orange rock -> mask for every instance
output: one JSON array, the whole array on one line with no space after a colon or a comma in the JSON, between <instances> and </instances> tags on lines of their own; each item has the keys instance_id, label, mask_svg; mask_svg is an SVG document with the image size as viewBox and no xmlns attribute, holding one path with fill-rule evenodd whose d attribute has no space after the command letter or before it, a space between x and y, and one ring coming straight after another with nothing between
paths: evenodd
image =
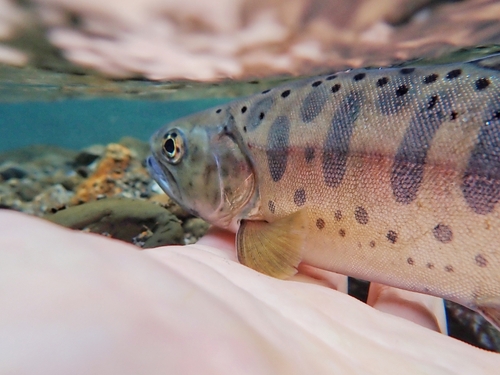
<instances>
[{"instance_id":1,"label":"orange rock","mask_svg":"<svg viewBox=\"0 0 500 375\"><path fill-rule=\"evenodd\" d=\"M118 144L109 144L106 149L105 153L102 157L93 174L90 176L76 188L75 195L72 199L71 204L77 204L95 200L102 195L109 197L117 194L121 192L121 188L117 186L116 181L122 178L131 161L131 151L127 148Z\"/></svg>"}]
</instances>

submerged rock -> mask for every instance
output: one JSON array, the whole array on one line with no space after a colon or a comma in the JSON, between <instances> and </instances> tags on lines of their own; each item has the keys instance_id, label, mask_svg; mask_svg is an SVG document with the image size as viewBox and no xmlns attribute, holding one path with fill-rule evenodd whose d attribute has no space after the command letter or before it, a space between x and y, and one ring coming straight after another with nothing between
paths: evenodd
<instances>
[{"instance_id":1,"label":"submerged rock","mask_svg":"<svg viewBox=\"0 0 500 375\"><path fill-rule=\"evenodd\" d=\"M63 209L53 214L45 216L47 220L69 228L87 231L100 234L131 243L143 248L147 248L175 244L184 244L184 233L180 221L172 214L161 206L144 200L121 198L107 198Z\"/></svg>"}]
</instances>

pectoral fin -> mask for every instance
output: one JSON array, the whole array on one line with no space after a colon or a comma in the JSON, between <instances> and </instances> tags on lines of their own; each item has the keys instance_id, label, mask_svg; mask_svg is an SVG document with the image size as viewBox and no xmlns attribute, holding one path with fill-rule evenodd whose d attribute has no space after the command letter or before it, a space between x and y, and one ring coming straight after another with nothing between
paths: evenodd
<instances>
[{"instance_id":1,"label":"pectoral fin","mask_svg":"<svg viewBox=\"0 0 500 375\"><path fill-rule=\"evenodd\" d=\"M492 298L483 299L478 301L476 309L479 312L491 323L498 329L500 330L500 297L490 297Z\"/></svg>"},{"instance_id":2,"label":"pectoral fin","mask_svg":"<svg viewBox=\"0 0 500 375\"><path fill-rule=\"evenodd\" d=\"M242 220L237 235L236 243L237 247L238 258L241 263L255 270L270 276L283 279L290 277L297 273L297 268L302 258L302 251L306 234L305 219L305 212L300 211L271 223L260 221Z\"/></svg>"}]
</instances>

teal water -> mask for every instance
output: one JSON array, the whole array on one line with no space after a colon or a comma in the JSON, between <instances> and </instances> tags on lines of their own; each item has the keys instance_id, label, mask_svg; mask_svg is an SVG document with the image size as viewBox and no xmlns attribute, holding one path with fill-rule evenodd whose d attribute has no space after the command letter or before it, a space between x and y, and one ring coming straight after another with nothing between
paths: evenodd
<instances>
[{"instance_id":1,"label":"teal water","mask_svg":"<svg viewBox=\"0 0 500 375\"><path fill-rule=\"evenodd\" d=\"M0 103L0 152L36 144L47 144L76 150L94 144L105 144L117 141L124 136L130 136L146 141L156 129L168 122L186 115L227 102L230 99L209 99L178 101L124 100L120 99L99 99L75 100L69 99L52 102L36 102Z\"/></svg>"}]
</instances>

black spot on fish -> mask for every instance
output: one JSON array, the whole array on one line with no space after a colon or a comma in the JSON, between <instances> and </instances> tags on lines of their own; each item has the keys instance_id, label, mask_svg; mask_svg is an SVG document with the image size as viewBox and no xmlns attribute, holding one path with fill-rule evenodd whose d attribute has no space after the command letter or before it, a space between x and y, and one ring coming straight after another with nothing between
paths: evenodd
<instances>
[{"instance_id":1,"label":"black spot on fish","mask_svg":"<svg viewBox=\"0 0 500 375\"><path fill-rule=\"evenodd\" d=\"M487 78L482 77L484 78L479 78L475 83L476 89L478 90L482 90L488 87L490 83L490 80Z\"/></svg>"},{"instance_id":2,"label":"black spot on fish","mask_svg":"<svg viewBox=\"0 0 500 375\"><path fill-rule=\"evenodd\" d=\"M413 258L409 257L407 259L407 263L410 265L414 265L414 261Z\"/></svg>"},{"instance_id":3,"label":"black spot on fish","mask_svg":"<svg viewBox=\"0 0 500 375\"><path fill-rule=\"evenodd\" d=\"M304 99L300 110L301 118L304 123L308 123L314 120L320 113L324 107L327 100L327 94L326 90L312 90Z\"/></svg>"},{"instance_id":4,"label":"black spot on fish","mask_svg":"<svg viewBox=\"0 0 500 375\"><path fill-rule=\"evenodd\" d=\"M345 237L346 233L344 229L340 229L339 231L339 235L342 237Z\"/></svg>"},{"instance_id":5,"label":"black spot on fish","mask_svg":"<svg viewBox=\"0 0 500 375\"><path fill-rule=\"evenodd\" d=\"M332 80L338 77L337 76L337 75L334 74L334 75L327 76L326 79L328 81Z\"/></svg>"},{"instance_id":6,"label":"black spot on fish","mask_svg":"<svg viewBox=\"0 0 500 375\"><path fill-rule=\"evenodd\" d=\"M305 150L305 159L307 163L309 163L314 159L315 155L315 149L312 147L306 147Z\"/></svg>"},{"instance_id":7,"label":"black spot on fish","mask_svg":"<svg viewBox=\"0 0 500 375\"><path fill-rule=\"evenodd\" d=\"M335 211L334 216L335 220L340 221L342 218L342 212L340 210L336 210L338 211Z\"/></svg>"},{"instance_id":8,"label":"black spot on fish","mask_svg":"<svg viewBox=\"0 0 500 375\"><path fill-rule=\"evenodd\" d=\"M245 106L244 105L241 109L241 113L243 114L247 111L247 107Z\"/></svg>"},{"instance_id":9,"label":"black spot on fish","mask_svg":"<svg viewBox=\"0 0 500 375\"><path fill-rule=\"evenodd\" d=\"M288 157L290 124L289 119L285 116L278 116L270 127L267 142L267 149L266 151L269 171L273 181L278 182L283 176L287 166Z\"/></svg>"},{"instance_id":10,"label":"black spot on fish","mask_svg":"<svg viewBox=\"0 0 500 375\"><path fill-rule=\"evenodd\" d=\"M275 202L271 200L269 200L268 203L268 207L270 212L274 214L275 212L276 207L275 206Z\"/></svg>"},{"instance_id":11,"label":"black spot on fish","mask_svg":"<svg viewBox=\"0 0 500 375\"><path fill-rule=\"evenodd\" d=\"M387 234L386 233L386 238L393 244L395 244L397 240L398 236L396 232L392 230L389 230Z\"/></svg>"},{"instance_id":12,"label":"black spot on fish","mask_svg":"<svg viewBox=\"0 0 500 375\"><path fill-rule=\"evenodd\" d=\"M453 121L454 119L455 121L458 116L458 113L454 111L452 111L450 115L450 119Z\"/></svg>"},{"instance_id":13,"label":"black spot on fish","mask_svg":"<svg viewBox=\"0 0 500 375\"><path fill-rule=\"evenodd\" d=\"M482 254L478 254L477 256L476 254L475 260L476 264L480 267L486 267L488 264L487 260Z\"/></svg>"},{"instance_id":14,"label":"black spot on fish","mask_svg":"<svg viewBox=\"0 0 500 375\"><path fill-rule=\"evenodd\" d=\"M316 227L321 230L325 227L325 222L322 218L318 218L316 221Z\"/></svg>"},{"instance_id":15,"label":"black spot on fish","mask_svg":"<svg viewBox=\"0 0 500 375\"><path fill-rule=\"evenodd\" d=\"M444 268L446 272L454 272L454 269L452 265L446 265Z\"/></svg>"},{"instance_id":16,"label":"black spot on fish","mask_svg":"<svg viewBox=\"0 0 500 375\"><path fill-rule=\"evenodd\" d=\"M341 87L341 85L339 84L334 84L336 85L332 86L331 91L333 93L335 93L339 91Z\"/></svg>"},{"instance_id":17,"label":"black spot on fish","mask_svg":"<svg viewBox=\"0 0 500 375\"><path fill-rule=\"evenodd\" d=\"M440 125L444 122L445 118L437 105L432 111L426 108L415 114L406 130L402 141L395 155L391 176L391 185L395 199L398 203L407 204L411 203L416 197L422 181L426 157L434 136Z\"/></svg>"},{"instance_id":18,"label":"black spot on fish","mask_svg":"<svg viewBox=\"0 0 500 375\"><path fill-rule=\"evenodd\" d=\"M246 134L247 130L247 127L245 126L243 126L243 130Z\"/></svg>"},{"instance_id":19,"label":"black spot on fish","mask_svg":"<svg viewBox=\"0 0 500 375\"><path fill-rule=\"evenodd\" d=\"M217 109L216 112L217 114L221 112L221 109Z\"/></svg>"},{"instance_id":20,"label":"black spot on fish","mask_svg":"<svg viewBox=\"0 0 500 375\"><path fill-rule=\"evenodd\" d=\"M274 101L272 96L267 96L258 101L251 107L247 116L247 127L249 131L254 131L261 123L264 117L264 114L269 111L272 106Z\"/></svg>"},{"instance_id":21,"label":"black spot on fish","mask_svg":"<svg viewBox=\"0 0 500 375\"><path fill-rule=\"evenodd\" d=\"M482 125L477 138L477 142L471 153L466 169L463 176L462 187L462 191L465 199L470 208L477 214L487 214L491 212L500 199L500 119L495 115L496 110ZM493 103L497 103L496 99Z\"/></svg>"},{"instance_id":22,"label":"black spot on fish","mask_svg":"<svg viewBox=\"0 0 500 375\"><path fill-rule=\"evenodd\" d=\"M400 71L401 74L406 75L413 73L415 70L415 68L402 68Z\"/></svg>"},{"instance_id":23,"label":"black spot on fish","mask_svg":"<svg viewBox=\"0 0 500 375\"><path fill-rule=\"evenodd\" d=\"M365 207L358 206L355 210L355 217L356 221L360 224L365 225L368 223L368 219L369 219L367 211L363 208Z\"/></svg>"},{"instance_id":24,"label":"black spot on fish","mask_svg":"<svg viewBox=\"0 0 500 375\"><path fill-rule=\"evenodd\" d=\"M262 94L265 94L271 91L271 89L267 89L263 91L262 90Z\"/></svg>"},{"instance_id":25,"label":"black spot on fish","mask_svg":"<svg viewBox=\"0 0 500 375\"><path fill-rule=\"evenodd\" d=\"M448 243L452 241L453 237L453 233L451 229L448 225L440 223L435 227L434 227L432 232L433 232L434 237L439 241L443 243Z\"/></svg>"},{"instance_id":26,"label":"black spot on fish","mask_svg":"<svg viewBox=\"0 0 500 375\"><path fill-rule=\"evenodd\" d=\"M282 98L285 98L289 96L291 92L290 90L286 90L282 92L281 95Z\"/></svg>"},{"instance_id":27,"label":"black spot on fish","mask_svg":"<svg viewBox=\"0 0 500 375\"><path fill-rule=\"evenodd\" d=\"M429 76L424 77L423 82L425 84L429 84L435 82L438 78L438 74L432 73L434 74L427 75Z\"/></svg>"},{"instance_id":28,"label":"black spot on fish","mask_svg":"<svg viewBox=\"0 0 500 375\"><path fill-rule=\"evenodd\" d=\"M447 79L453 79L458 77L462 74L462 70L460 69L455 69L447 73L446 78Z\"/></svg>"},{"instance_id":29,"label":"black spot on fish","mask_svg":"<svg viewBox=\"0 0 500 375\"><path fill-rule=\"evenodd\" d=\"M356 81L359 81L364 79L366 75L365 73L359 73L355 75L354 75L353 79Z\"/></svg>"},{"instance_id":30,"label":"black spot on fish","mask_svg":"<svg viewBox=\"0 0 500 375\"><path fill-rule=\"evenodd\" d=\"M373 248L377 245L376 244L375 241L371 240L373 241L370 241L369 246Z\"/></svg>"},{"instance_id":31,"label":"black spot on fish","mask_svg":"<svg viewBox=\"0 0 500 375\"><path fill-rule=\"evenodd\" d=\"M385 77L383 77L377 80L377 87L382 87L386 85L389 81L389 78Z\"/></svg>"},{"instance_id":32,"label":"black spot on fish","mask_svg":"<svg viewBox=\"0 0 500 375\"><path fill-rule=\"evenodd\" d=\"M438 103L439 97L438 95L433 95L430 99L428 103L427 109L429 110L433 108Z\"/></svg>"},{"instance_id":33,"label":"black spot on fish","mask_svg":"<svg viewBox=\"0 0 500 375\"><path fill-rule=\"evenodd\" d=\"M400 85L396 90L396 96L401 97L399 96L404 96L409 90L407 86L403 84L404 85Z\"/></svg>"},{"instance_id":34,"label":"black spot on fish","mask_svg":"<svg viewBox=\"0 0 500 375\"><path fill-rule=\"evenodd\" d=\"M349 144L355 123L359 115L362 100L356 93L350 93L339 105L337 110L334 114L323 146L322 165L323 177L326 185L332 188L336 187L342 182L346 169L347 156L349 149Z\"/></svg>"},{"instance_id":35,"label":"black spot on fish","mask_svg":"<svg viewBox=\"0 0 500 375\"><path fill-rule=\"evenodd\" d=\"M305 204L306 200L306 194L304 189L302 187L301 189L297 189L294 194L294 203L298 206L302 206Z\"/></svg>"},{"instance_id":36,"label":"black spot on fish","mask_svg":"<svg viewBox=\"0 0 500 375\"><path fill-rule=\"evenodd\" d=\"M404 85L398 87L396 91L396 97L392 90L393 86L388 89L383 89L379 91L378 98L378 106L381 113L385 115L390 115L397 114L404 107L413 101L413 97L408 95L404 95L409 89Z\"/></svg>"},{"instance_id":37,"label":"black spot on fish","mask_svg":"<svg viewBox=\"0 0 500 375\"><path fill-rule=\"evenodd\" d=\"M322 81L316 81L312 83L312 87L317 87L321 85L322 83Z\"/></svg>"},{"instance_id":38,"label":"black spot on fish","mask_svg":"<svg viewBox=\"0 0 500 375\"><path fill-rule=\"evenodd\" d=\"M426 266L428 269L434 269L434 264L432 263L427 263Z\"/></svg>"}]
</instances>

